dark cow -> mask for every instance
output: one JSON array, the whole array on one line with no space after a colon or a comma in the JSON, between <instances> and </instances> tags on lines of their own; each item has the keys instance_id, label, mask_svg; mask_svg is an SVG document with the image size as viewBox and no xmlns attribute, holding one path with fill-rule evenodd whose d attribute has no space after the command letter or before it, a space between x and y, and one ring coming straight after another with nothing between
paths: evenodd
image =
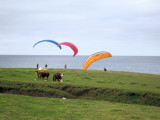
<instances>
[{"instance_id":1,"label":"dark cow","mask_svg":"<svg viewBox=\"0 0 160 120\"><path fill-rule=\"evenodd\" d=\"M41 80L43 77L43 80L46 76L48 81L49 76L49 72L42 72L41 76Z\"/></svg>"},{"instance_id":2,"label":"dark cow","mask_svg":"<svg viewBox=\"0 0 160 120\"><path fill-rule=\"evenodd\" d=\"M63 75L65 74L62 73L57 73L53 75L53 82L57 82L55 81L57 80L62 83L63 79Z\"/></svg>"},{"instance_id":3,"label":"dark cow","mask_svg":"<svg viewBox=\"0 0 160 120\"><path fill-rule=\"evenodd\" d=\"M49 72L46 72L36 71L38 78L41 78L41 81L43 77L43 80L46 76L48 81L49 76Z\"/></svg>"}]
</instances>

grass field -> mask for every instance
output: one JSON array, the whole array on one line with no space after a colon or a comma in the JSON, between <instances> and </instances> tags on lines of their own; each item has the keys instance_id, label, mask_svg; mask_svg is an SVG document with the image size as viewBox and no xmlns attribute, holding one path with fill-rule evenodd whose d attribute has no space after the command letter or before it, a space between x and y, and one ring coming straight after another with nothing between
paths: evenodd
<instances>
[{"instance_id":1,"label":"grass field","mask_svg":"<svg viewBox=\"0 0 160 120\"><path fill-rule=\"evenodd\" d=\"M159 120L160 116L159 111L160 111L160 107L148 106L131 104L115 103L104 101L87 100L81 99L59 99L55 98L37 97L24 96L0 94L0 119L3 120Z\"/></svg>"},{"instance_id":2,"label":"grass field","mask_svg":"<svg viewBox=\"0 0 160 120\"><path fill-rule=\"evenodd\" d=\"M52 83L53 85L53 73L61 72L64 73L64 83L66 84L79 85L97 87L101 87L114 88L132 90L153 92L156 93L160 93L160 75L147 74L139 73L124 72L114 71L106 71L108 72L92 70L88 71L78 70L66 69L68 70L62 69L53 69L49 70L50 74L49 80L47 81L42 81L38 79L36 74L35 73L36 69L24 69L19 68L19 69L0 68L0 80L18 81L29 82L48 83Z\"/></svg>"},{"instance_id":3,"label":"grass field","mask_svg":"<svg viewBox=\"0 0 160 120\"><path fill-rule=\"evenodd\" d=\"M160 75L147 74L126 72L110 71L105 72L92 70L86 71L81 70L65 69L53 69L49 70L50 74L49 80L42 80L38 79L35 73L36 69L26 68L0 68L0 109L0 120L6 120L10 119L15 120L26 120L31 119L35 120L40 119L48 120L53 119L61 120L65 119L94 120L100 119L115 120L119 119L120 120L158 120L160 117L159 113L160 109ZM64 73L64 81L62 84L57 82L56 83L52 81L52 74L59 72ZM66 97L68 99L62 99L62 97ZM20 95L16 95L14 94L22 94Z\"/></svg>"}]
</instances>

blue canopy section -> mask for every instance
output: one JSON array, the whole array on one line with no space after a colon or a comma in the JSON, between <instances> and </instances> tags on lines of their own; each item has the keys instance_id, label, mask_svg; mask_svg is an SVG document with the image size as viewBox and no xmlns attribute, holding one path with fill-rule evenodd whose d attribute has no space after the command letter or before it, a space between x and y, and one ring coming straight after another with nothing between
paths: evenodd
<instances>
[{"instance_id":1,"label":"blue canopy section","mask_svg":"<svg viewBox=\"0 0 160 120\"><path fill-rule=\"evenodd\" d=\"M59 44L58 42L52 40L42 40L37 42L37 43L34 44L33 49L38 44L42 42L50 42L58 46L59 48L62 49L62 47ZM59 46L58 45L59 45Z\"/></svg>"},{"instance_id":2,"label":"blue canopy section","mask_svg":"<svg viewBox=\"0 0 160 120\"><path fill-rule=\"evenodd\" d=\"M99 51L101 52L97 52L91 55L90 56L100 53L107 52L105 53L110 53L106 51Z\"/></svg>"}]
</instances>

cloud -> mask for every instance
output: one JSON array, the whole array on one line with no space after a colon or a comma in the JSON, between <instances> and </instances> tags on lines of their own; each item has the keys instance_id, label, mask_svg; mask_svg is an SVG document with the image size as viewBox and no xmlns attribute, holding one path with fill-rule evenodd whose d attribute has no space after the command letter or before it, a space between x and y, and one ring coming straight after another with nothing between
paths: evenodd
<instances>
[{"instance_id":1,"label":"cloud","mask_svg":"<svg viewBox=\"0 0 160 120\"><path fill-rule=\"evenodd\" d=\"M90 0L87 1L83 0L61 0L57 1L47 0L46 1L40 0L29 0L25 1L17 0L6 0L4 1L0 1L0 40L1 38L0 45L4 47L0 47L0 54L39 54L38 52L33 53L30 47L33 43L43 39L51 39L61 41L69 41L74 43L79 46L79 54L92 54L92 52L106 49L112 52L116 55L136 55L146 55L147 48L149 48L148 55L151 55L155 53L155 55L160 55L160 53L155 52L160 49L158 45L160 37L159 33L160 29L160 15L159 0L136 0L132 1L124 0L116 0L108 1L102 0L98 1ZM17 50L18 44L19 43L27 45L22 47L21 50ZM9 51L10 47L14 49L13 51ZM5 43L12 43L12 46ZM42 50L41 54L46 54ZM48 54L53 54L52 52L48 52ZM135 48L139 49L135 52ZM125 52L126 50L131 52ZM145 42L147 44L144 46ZM136 52L139 50L140 52Z\"/></svg>"}]
</instances>

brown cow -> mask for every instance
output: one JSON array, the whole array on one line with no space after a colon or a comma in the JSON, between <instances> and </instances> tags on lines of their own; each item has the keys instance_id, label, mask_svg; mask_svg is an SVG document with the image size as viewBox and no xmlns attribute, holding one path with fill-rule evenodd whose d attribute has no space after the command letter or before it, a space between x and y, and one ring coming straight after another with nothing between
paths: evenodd
<instances>
[{"instance_id":1,"label":"brown cow","mask_svg":"<svg viewBox=\"0 0 160 120\"><path fill-rule=\"evenodd\" d=\"M38 77L39 79L41 75L41 71L36 71L36 73Z\"/></svg>"},{"instance_id":2,"label":"brown cow","mask_svg":"<svg viewBox=\"0 0 160 120\"><path fill-rule=\"evenodd\" d=\"M56 82L57 79L61 84L63 80L63 75L65 74L62 73L57 73L53 75L53 82Z\"/></svg>"},{"instance_id":3,"label":"brown cow","mask_svg":"<svg viewBox=\"0 0 160 120\"><path fill-rule=\"evenodd\" d=\"M38 78L41 78L41 81L43 77L43 80L46 76L48 81L49 76L49 72L46 72L36 71Z\"/></svg>"}]
</instances>

